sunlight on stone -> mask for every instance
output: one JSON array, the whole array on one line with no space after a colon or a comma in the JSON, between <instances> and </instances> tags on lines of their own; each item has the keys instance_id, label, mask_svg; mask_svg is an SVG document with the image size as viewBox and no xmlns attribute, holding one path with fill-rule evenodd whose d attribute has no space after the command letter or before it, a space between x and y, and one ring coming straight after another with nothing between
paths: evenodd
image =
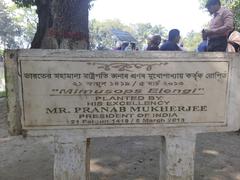
<instances>
[{"instance_id":1,"label":"sunlight on stone","mask_svg":"<svg viewBox=\"0 0 240 180\"><path fill-rule=\"evenodd\" d=\"M111 174L112 170L108 168L102 167L104 166L99 165L100 163L99 164L100 160L98 159L94 159L90 161L90 171L93 172L107 174Z\"/></svg>"},{"instance_id":2,"label":"sunlight on stone","mask_svg":"<svg viewBox=\"0 0 240 180\"><path fill-rule=\"evenodd\" d=\"M203 150L203 153L206 154L215 155L215 156L219 155L219 152L218 152L214 150Z\"/></svg>"}]
</instances>

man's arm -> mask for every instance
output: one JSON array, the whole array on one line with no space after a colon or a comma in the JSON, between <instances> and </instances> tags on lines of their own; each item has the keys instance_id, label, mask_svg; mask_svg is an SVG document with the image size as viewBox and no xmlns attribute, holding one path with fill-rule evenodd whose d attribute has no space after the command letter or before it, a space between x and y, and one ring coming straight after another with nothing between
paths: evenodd
<instances>
[{"instance_id":1,"label":"man's arm","mask_svg":"<svg viewBox=\"0 0 240 180\"><path fill-rule=\"evenodd\" d=\"M223 26L221 26L217 28L209 29L205 29L204 31L205 35L207 35L209 37L218 35L221 36L227 36L229 32L231 32L234 28L234 18L233 14L230 10L226 10L222 13L221 17L223 20Z\"/></svg>"},{"instance_id":2,"label":"man's arm","mask_svg":"<svg viewBox=\"0 0 240 180\"><path fill-rule=\"evenodd\" d=\"M234 29L234 17L232 12L228 10L224 11L222 15L223 21L223 23L224 25L218 28L212 29L212 33L214 34L225 35L229 35L226 33L228 33Z\"/></svg>"}]
</instances>

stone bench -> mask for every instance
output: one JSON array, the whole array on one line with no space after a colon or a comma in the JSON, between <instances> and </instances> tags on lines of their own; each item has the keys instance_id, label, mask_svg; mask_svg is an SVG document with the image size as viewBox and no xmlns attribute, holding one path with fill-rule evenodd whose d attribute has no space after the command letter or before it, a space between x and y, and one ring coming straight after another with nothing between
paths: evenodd
<instances>
[{"instance_id":1,"label":"stone bench","mask_svg":"<svg viewBox=\"0 0 240 180\"><path fill-rule=\"evenodd\" d=\"M239 68L239 58L238 54L208 53L160 52L117 52L105 51L99 52L63 50L28 50L12 51L5 52L5 61L9 114L8 112L9 131L12 135L21 134L32 136L54 136L55 145L54 180L89 180L90 157L89 150L90 138L99 137L130 136L161 136L160 163L159 180L193 180L195 142L198 133L235 131L239 129Z\"/></svg>"}]
</instances>

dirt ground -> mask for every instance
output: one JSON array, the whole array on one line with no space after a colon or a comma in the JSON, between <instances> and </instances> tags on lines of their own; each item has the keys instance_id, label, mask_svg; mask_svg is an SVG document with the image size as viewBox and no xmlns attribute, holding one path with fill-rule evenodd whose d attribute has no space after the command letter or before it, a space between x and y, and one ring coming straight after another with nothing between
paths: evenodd
<instances>
[{"instance_id":1,"label":"dirt ground","mask_svg":"<svg viewBox=\"0 0 240 180\"><path fill-rule=\"evenodd\" d=\"M159 137L135 137L101 138L94 138L91 142L91 180L158 180L159 168L159 148L160 146ZM0 98L0 180L53 180L53 139L50 137L30 137L24 138L20 136L16 137L9 137L7 133L6 114L6 102L4 98ZM195 162L195 180L240 180L240 136L238 132L231 132L229 133L211 133L198 135L197 140Z\"/></svg>"}]
</instances>

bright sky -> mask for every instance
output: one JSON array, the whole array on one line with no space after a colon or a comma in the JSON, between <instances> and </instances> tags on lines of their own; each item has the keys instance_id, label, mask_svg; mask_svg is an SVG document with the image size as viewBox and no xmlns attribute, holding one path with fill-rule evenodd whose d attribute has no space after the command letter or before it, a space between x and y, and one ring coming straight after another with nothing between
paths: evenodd
<instances>
[{"instance_id":1,"label":"bright sky","mask_svg":"<svg viewBox=\"0 0 240 180\"><path fill-rule=\"evenodd\" d=\"M119 19L123 23L127 24L144 23L150 23L154 25L159 24L163 26L169 30L173 28L176 28L180 30L182 35L185 36L189 32L193 30L199 32L202 30L203 26L208 23L211 18L207 12L200 9L200 5L198 0L96 0L92 9L90 12L90 19L94 18L101 21L108 19Z\"/></svg>"},{"instance_id":2,"label":"bright sky","mask_svg":"<svg viewBox=\"0 0 240 180\"><path fill-rule=\"evenodd\" d=\"M209 22L211 18L208 12L200 9L199 0L95 0L94 5L91 10L89 14L89 19L96 19L102 21L108 19L119 19L123 23L127 24L144 23L151 23L152 25L156 25L160 24L169 30L175 28L180 29L182 36L186 36L187 33L193 31L200 32L205 24ZM3 0L6 2L11 2L11 0Z\"/></svg>"}]
</instances>

